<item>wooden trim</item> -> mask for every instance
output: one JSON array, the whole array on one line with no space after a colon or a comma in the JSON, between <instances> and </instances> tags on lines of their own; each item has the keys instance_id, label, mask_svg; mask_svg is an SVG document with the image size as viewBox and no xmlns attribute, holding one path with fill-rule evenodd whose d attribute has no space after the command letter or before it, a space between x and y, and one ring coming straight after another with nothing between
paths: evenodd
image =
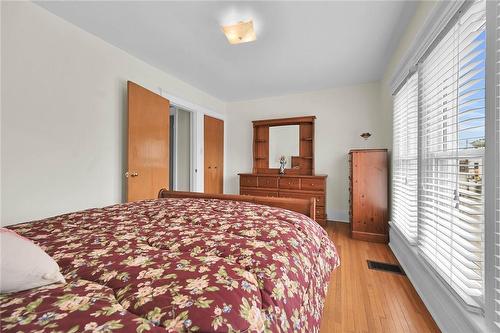
<instances>
[{"instance_id":1,"label":"wooden trim","mask_svg":"<svg viewBox=\"0 0 500 333\"><path fill-rule=\"evenodd\" d=\"M308 215L311 219L316 221L316 200L313 198L308 199L310 200L306 200L304 199L305 202L309 201L309 215ZM290 200L290 198L282 198L280 199ZM300 200L304 200L302 199L297 199Z\"/></svg>"},{"instance_id":2,"label":"wooden trim","mask_svg":"<svg viewBox=\"0 0 500 333\"><path fill-rule=\"evenodd\" d=\"M356 239L364 241L374 242L383 243L387 243L388 241L388 236L386 235L377 234L373 233L357 231L352 230L351 235L352 239Z\"/></svg>"},{"instance_id":3,"label":"wooden trim","mask_svg":"<svg viewBox=\"0 0 500 333\"><path fill-rule=\"evenodd\" d=\"M298 117L284 118L274 119L258 120L252 121L254 127L257 126L271 126L290 125L294 125L302 123L313 123L316 118L316 116L301 116L303 117Z\"/></svg>"},{"instance_id":4,"label":"wooden trim","mask_svg":"<svg viewBox=\"0 0 500 333\"><path fill-rule=\"evenodd\" d=\"M314 177L313 170L311 169L292 168L290 169L286 169L286 175L291 176L310 176ZM257 168L254 174L259 174L262 176L272 176L270 175L279 176L283 176L279 173L279 169L275 168Z\"/></svg>"},{"instance_id":5,"label":"wooden trim","mask_svg":"<svg viewBox=\"0 0 500 333\"><path fill-rule=\"evenodd\" d=\"M309 175L291 174L287 174L281 175L283 174L279 174L274 176L284 178L290 177L291 178L327 178L328 176L329 175L323 174ZM243 176L269 176L274 174L264 173L239 173L236 175Z\"/></svg>"},{"instance_id":6,"label":"wooden trim","mask_svg":"<svg viewBox=\"0 0 500 333\"><path fill-rule=\"evenodd\" d=\"M371 149L352 149L348 152L350 153L357 152L388 152L388 149L380 149L375 148Z\"/></svg>"},{"instance_id":7,"label":"wooden trim","mask_svg":"<svg viewBox=\"0 0 500 333\"><path fill-rule=\"evenodd\" d=\"M316 205L314 199L305 200L307 199L284 198L268 197L256 196L238 195L216 194L211 194L192 192L170 191L166 189L161 189L158 194L158 198L189 198L212 199L228 200L237 201L248 202L266 205L268 206L281 208L297 212L305 215L315 220Z\"/></svg>"},{"instance_id":8,"label":"wooden trim","mask_svg":"<svg viewBox=\"0 0 500 333\"><path fill-rule=\"evenodd\" d=\"M277 191L281 192L284 194L290 193L303 194L321 196L326 196L324 191L319 191L307 190L297 189L281 188L283 187L277 188L264 187L250 186L240 186L241 189L249 190L264 191L276 192Z\"/></svg>"}]
</instances>

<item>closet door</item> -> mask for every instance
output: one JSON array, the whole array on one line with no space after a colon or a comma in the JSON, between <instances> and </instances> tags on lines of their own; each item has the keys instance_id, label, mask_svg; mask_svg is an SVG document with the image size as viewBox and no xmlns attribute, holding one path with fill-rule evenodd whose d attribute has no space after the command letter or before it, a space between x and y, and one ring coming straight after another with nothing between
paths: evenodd
<instances>
[{"instance_id":1,"label":"closet door","mask_svg":"<svg viewBox=\"0 0 500 333\"><path fill-rule=\"evenodd\" d=\"M128 86L128 170L125 175L127 179L127 201L133 201L157 198L159 190L163 188L168 188L169 184L169 101L162 97L134 83L129 81Z\"/></svg>"},{"instance_id":2,"label":"closet door","mask_svg":"<svg viewBox=\"0 0 500 333\"><path fill-rule=\"evenodd\" d=\"M223 194L223 162L224 140L224 123L222 120L204 115L204 193L210 193Z\"/></svg>"}]
</instances>

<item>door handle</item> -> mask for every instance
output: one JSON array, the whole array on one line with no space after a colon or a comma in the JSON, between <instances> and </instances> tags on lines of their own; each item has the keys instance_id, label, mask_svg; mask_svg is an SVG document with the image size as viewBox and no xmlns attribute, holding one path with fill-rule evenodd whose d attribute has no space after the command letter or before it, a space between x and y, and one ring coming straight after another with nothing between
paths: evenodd
<instances>
[{"instance_id":1,"label":"door handle","mask_svg":"<svg viewBox=\"0 0 500 333\"><path fill-rule=\"evenodd\" d=\"M139 174L136 172L128 172L128 170L125 174L126 179L127 178L132 177L137 177Z\"/></svg>"}]
</instances>

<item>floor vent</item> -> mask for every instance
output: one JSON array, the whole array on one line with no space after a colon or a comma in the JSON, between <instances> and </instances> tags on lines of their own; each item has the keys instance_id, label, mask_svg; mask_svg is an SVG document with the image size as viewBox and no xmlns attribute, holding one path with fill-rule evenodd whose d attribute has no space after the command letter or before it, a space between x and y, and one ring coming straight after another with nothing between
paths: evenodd
<instances>
[{"instance_id":1,"label":"floor vent","mask_svg":"<svg viewBox=\"0 0 500 333\"><path fill-rule=\"evenodd\" d=\"M402 275L406 275L402 268L398 265L386 263L367 260L369 270L370 269L384 271L388 272Z\"/></svg>"}]
</instances>

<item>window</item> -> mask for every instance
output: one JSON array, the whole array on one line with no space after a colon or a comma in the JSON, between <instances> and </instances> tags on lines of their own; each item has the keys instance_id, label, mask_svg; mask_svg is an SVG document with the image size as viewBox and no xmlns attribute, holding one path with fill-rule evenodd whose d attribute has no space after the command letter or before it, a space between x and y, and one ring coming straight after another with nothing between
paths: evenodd
<instances>
[{"instance_id":1,"label":"window","mask_svg":"<svg viewBox=\"0 0 500 333\"><path fill-rule=\"evenodd\" d=\"M417 239L417 175L418 171L417 166L417 153L418 147L417 143L418 135L418 76L415 72L394 96L393 142L393 164L392 191L393 195L392 206L392 221L394 224L411 243L415 243Z\"/></svg>"},{"instance_id":2,"label":"window","mask_svg":"<svg viewBox=\"0 0 500 333\"><path fill-rule=\"evenodd\" d=\"M483 303L484 291L484 213L483 182L483 166L485 143L485 1L476 1L468 8L419 65L419 83L420 129L419 133L420 147L419 156L420 168L419 181L420 189L418 201L418 248L423 257L446 283L469 305L479 306Z\"/></svg>"},{"instance_id":3,"label":"window","mask_svg":"<svg viewBox=\"0 0 500 333\"><path fill-rule=\"evenodd\" d=\"M496 10L495 35L494 39L496 44L494 48L495 52L495 87L494 91L495 101L495 156L495 169L496 174L495 185L495 222L496 226L495 239L495 278L495 303L496 324L500 329L500 2L497 2L495 10Z\"/></svg>"}]
</instances>

